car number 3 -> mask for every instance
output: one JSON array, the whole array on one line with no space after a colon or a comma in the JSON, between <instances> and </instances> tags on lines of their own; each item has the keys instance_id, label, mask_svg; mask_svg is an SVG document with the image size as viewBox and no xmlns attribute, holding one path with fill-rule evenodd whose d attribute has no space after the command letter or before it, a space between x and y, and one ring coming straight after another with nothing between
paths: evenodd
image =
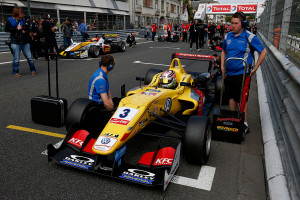
<instances>
[{"instance_id":1,"label":"car number 3","mask_svg":"<svg viewBox=\"0 0 300 200\"><path fill-rule=\"evenodd\" d=\"M124 109L122 114L119 115L120 118L126 118L128 115L130 111L130 109Z\"/></svg>"}]
</instances>

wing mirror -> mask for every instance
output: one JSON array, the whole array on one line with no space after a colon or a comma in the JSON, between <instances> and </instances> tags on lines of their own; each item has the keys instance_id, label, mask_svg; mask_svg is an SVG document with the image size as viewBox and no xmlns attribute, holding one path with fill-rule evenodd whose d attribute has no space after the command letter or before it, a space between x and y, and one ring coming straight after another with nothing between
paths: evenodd
<instances>
[{"instance_id":1,"label":"wing mirror","mask_svg":"<svg viewBox=\"0 0 300 200\"><path fill-rule=\"evenodd\" d=\"M191 86L191 83L189 82L180 82L180 86Z\"/></svg>"}]
</instances>

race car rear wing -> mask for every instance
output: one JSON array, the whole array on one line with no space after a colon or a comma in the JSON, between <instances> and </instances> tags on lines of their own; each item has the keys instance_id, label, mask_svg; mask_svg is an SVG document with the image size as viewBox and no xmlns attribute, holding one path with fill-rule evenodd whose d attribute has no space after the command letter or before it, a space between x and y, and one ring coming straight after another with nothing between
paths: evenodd
<instances>
[{"instance_id":1,"label":"race car rear wing","mask_svg":"<svg viewBox=\"0 0 300 200\"><path fill-rule=\"evenodd\" d=\"M204 61L211 61L213 64L215 60L214 56L208 55L202 55L194 54L178 53L173 53L172 56L172 61L174 58L185 59L191 60Z\"/></svg>"},{"instance_id":2,"label":"race car rear wing","mask_svg":"<svg viewBox=\"0 0 300 200\"><path fill-rule=\"evenodd\" d=\"M120 34L105 34L104 37L109 38L117 38L117 41L120 41Z\"/></svg>"}]
</instances>

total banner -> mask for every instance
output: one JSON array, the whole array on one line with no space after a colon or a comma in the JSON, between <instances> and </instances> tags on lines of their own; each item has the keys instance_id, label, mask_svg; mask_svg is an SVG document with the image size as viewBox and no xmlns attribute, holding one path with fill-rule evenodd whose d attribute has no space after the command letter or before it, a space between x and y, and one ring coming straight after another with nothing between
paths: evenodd
<instances>
[{"instance_id":1,"label":"total banner","mask_svg":"<svg viewBox=\"0 0 300 200\"><path fill-rule=\"evenodd\" d=\"M258 4L256 3L254 4L206 4L206 14L232 14L236 12L243 12L248 14L251 13L256 13L257 11Z\"/></svg>"}]
</instances>

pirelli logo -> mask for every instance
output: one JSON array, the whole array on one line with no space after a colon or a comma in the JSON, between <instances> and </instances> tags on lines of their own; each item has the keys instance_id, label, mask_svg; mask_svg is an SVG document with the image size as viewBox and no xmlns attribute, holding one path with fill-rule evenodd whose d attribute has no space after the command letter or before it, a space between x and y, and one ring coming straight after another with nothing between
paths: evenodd
<instances>
[{"instance_id":1,"label":"pirelli logo","mask_svg":"<svg viewBox=\"0 0 300 200\"><path fill-rule=\"evenodd\" d=\"M238 132L239 129L238 128L234 128L221 126L217 126L217 130L219 130L231 132Z\"/></svg>"}]
</instances>

